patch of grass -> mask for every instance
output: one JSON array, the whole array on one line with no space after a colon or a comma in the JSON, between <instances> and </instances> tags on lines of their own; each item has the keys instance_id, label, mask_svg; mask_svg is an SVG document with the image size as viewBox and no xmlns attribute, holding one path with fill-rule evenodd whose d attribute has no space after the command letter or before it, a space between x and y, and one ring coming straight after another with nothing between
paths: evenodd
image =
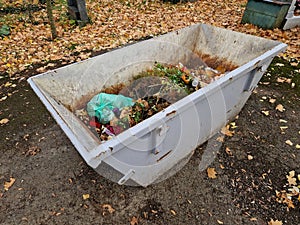
<instances>
[{"instance_id":1,"label":"patch of grass","mask_svg":"<svg viewBox=\"0 0 300 225\"><path fill-rule=\"evenodd\" d=\"M295 59L291 59L287 60L281 57L275 57L262 79L262 82L269 82L272 84L270 85L277 83L277 79L284 78L291 79L291 82L283 82L283 87L286 88L291 88L292 83L294 83L294 88L298 96L300 96L300 62Z\"/></svg>"},{"instance_id":2,"label":"patch of grass","mask_svg":"<svg viewBox=\"0 0 300 225\"><path fill-rule=\"evenodd\" d=\"M289 106L291 109L298 110L299 106L300 96L300 62L294 59L285 59L281 57L275 57L268 69L262 78L260 84L265 86L266 90L277 93L277 97L275 97L278 101L277 103L283 104L285 106Z\"/></svg>"}]
</instances>

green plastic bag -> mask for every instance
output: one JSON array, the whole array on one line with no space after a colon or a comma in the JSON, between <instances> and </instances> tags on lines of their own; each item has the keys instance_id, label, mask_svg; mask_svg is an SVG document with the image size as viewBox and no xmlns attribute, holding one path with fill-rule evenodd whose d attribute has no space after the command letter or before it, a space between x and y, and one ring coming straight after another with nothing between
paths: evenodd
<instances>
[{"instance_id":1,"label":"green plastic bag","mask_svg":"<svg viewBox=\"0 0 300 225\"><path fill-rule=\"evenodd\" d=\"M101 124L106 124L110 122L113 118L115 116L113 110L114 108L118 108L120 111L125 107L130 107L134 105L134 102L132 98L126 97L122 95L109 94L103 93L101 93L96 95L88 102L87 107L87 111L90 117L96 117Z\"/></svg>"}]
</instances>

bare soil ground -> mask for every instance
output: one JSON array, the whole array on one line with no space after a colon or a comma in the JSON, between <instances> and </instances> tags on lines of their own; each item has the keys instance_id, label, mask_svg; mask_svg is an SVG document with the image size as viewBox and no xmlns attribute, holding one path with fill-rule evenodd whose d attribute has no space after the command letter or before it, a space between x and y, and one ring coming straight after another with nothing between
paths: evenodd
<instances>
[{"instance_id":1,"label":"bare soil ground","mask_svg":"<svg viewBox=\"0 0 300 225\"><path fill-rule=\"evenodd\" d=\"M0 224L48 224L141 224L145 225L164 224L200 224L204 225L223 224L235 224L258 225L267 224L271 219L281 221L287 225L300 224L300 201L293 197L294 208L288 208L286 204L277 202L275 191L287 190L287 177L289 171L295 170L296 174L300 174L300 150L295 147L300 141L299 105L300 101L300 65L291 66L292 61L276 58L271 67L256 90L251 96L235 122L234 135L225 139L213 162L209 166L217 170L217 179L209 179L205 170L201 172L198 169L206 144L197 148L193 156L186 166L175 175L164 181L146 188L120 186L107 180L88 167L65 135L30 88L25 79L17 79L13 81L7 77L0 79L1 97L13 93L5 100L1 101L0 117L10 119L7 123L1 125L0 142L1 155L0 162ZM14 178L15 182L5 191L4 184ZM274 108L281 103L285 109L282 113ZM282 82L282 77L291 78L291 84L288 79ZM264 115L261 111L269 111L269 116ZM286 144L287 139L292 142L293 146ZM270 99L276 99L276 103L270 103ZM7 81L16 84L7 86ZM287 121L283 125L279 119ZM295 88L290 86L295 82ZM31 76L30 72L26 76Z\"/></svg>"}]
</instances>

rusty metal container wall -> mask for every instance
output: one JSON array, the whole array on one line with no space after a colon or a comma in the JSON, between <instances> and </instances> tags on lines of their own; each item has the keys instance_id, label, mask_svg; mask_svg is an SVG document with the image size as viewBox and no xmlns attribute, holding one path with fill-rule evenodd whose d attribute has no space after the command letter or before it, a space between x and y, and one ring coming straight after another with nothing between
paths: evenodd
<instances>
[{"instance_id":1,"label":"rusty metal container wall","mask_svg":"<svg viewBox=\"0 0 300 225\"><path fill-rule=\"evenodd\" d=\"M263 74L274 57L280 52L285 51L286 45L278 42L227 30L203 24L197 24L192 26L109 52L78 63L73 64L29 78L28 82L64 131L86 162L103 176L120 184L147 186L170 176L180 169L188 160L195 148L206 141L217 132L229 121L239 113ZM76 108L81 107L94 95L98 93L104 88L122 81L128 81L131 77L153 65L154 61L175 64L181 62L185 64L199 59L199 55L208 55L222 59L226 59L239 67L203 88L187 96L160 112L118 135L114 138L102 143L73 113Z\"/></svg>"}]
</instances>

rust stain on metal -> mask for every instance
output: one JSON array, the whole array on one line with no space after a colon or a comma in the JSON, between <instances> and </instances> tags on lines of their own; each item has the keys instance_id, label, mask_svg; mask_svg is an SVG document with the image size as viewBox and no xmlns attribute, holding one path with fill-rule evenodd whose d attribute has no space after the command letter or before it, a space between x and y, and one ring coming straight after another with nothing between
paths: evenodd
<instances>
[{"instance_id":1,"label":"rust stain on metal","mask_svg":"<svg viewBox=\"0 0 300 225\"><path fill-rule=\"evenodd\" d=\"M89 93L85 94L87 95L81 96L81 98L77 100L76 101L70 108L73 113L75 110L84 108L86 105L91 99L91 98L95 96L98 92L97 93L93 92ZM124 82L119 84L113 85L109 87L102 87L104 88L100 91L109 94L118 94L125 86Z\"/></svg>"},{"instance_id":2,"label":"rust stain on metal","mask_svg":"<svg viewBox=\"0 0 300 225\"><path fill-rule=\"evenodd\" d=\"M226 71L231 71L239 67L238 66L232 62L228 61L228 59L209 55L210 54L206 54L199 52L194 52L201 60L207 64L207 66L211 67L211 68L215 69L218 67L222 68Z\"/></svg>"},{"instance_id":3,"label":"rust stain on metal","mask_svg":"<svg viewBox=\"0 0 300 225\"><path fill-rule=\"evenodd\" d=\"M158 159L157 162L159 162L160 161L172 152L172 150L169 151Z\"/></svg>"},{"instance_id":4,"label":"rust stain on metal","mask_svg":"<svg viewBox=\"0 0 300 225\"><path fill-rule=\"evenodd\" d=\"M176 114L176 110L174 110L170 112L165 115L168 116L175 114L174 115Z\"/></svg>"}]
</instances>

